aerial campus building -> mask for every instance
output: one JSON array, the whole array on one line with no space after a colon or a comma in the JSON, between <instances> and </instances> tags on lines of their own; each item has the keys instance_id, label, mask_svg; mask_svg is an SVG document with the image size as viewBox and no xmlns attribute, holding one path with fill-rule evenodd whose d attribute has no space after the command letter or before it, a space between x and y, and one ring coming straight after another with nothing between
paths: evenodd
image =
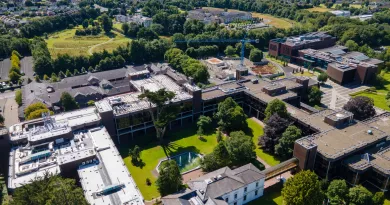
<instances>
[{"instance_id":1,"label":"aerial campus building","mask_svg":"<svg viewBox=\"0 0 390 205\"><path fill-rule=\"evenodd\" d=\"M333 81L340 84L344 84L356 81L362 84L372 81L379 69L378 67L382 65L383 61L369 57L359 52L348 52L346 47L337 45L335 47L336 38L329 35L324 32L315 32L297 36L280 39L272 39L269 43L269 55L276 57L281 57L291 63L294 63L309 68L317 67L326 72Z\"/></svg>"}]
</instances>

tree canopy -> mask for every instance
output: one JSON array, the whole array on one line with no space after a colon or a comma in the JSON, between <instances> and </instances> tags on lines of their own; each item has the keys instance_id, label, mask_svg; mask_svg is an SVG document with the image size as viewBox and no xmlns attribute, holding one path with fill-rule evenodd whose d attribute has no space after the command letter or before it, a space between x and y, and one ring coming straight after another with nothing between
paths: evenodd
<instances>
[{"instance_id":1,"label":"tree canopy","mask_svg":"<svg viewBox=\"0 0 390 205\"><path fill-rule=\"evenodd\" d=\"M280 139L278 144L276 145L275 146L275 153L279 156L284 159L287 159L291 157L293 153L294 147L294 142L302 137L302 132L300 129L293 125L291 125L287 127L287 128L283 133L281 138Z\"/></svg>"},{"instance_id":2,"label":"tree canopy","mask_svg":"<svg viewBox=\"0 0 390 205\"><path fill-rule=\"evenodd\" d=\"M289 125L289 121L287 119L281 118L278 114L274 113L269 119L266 123L266 125L264 128L264 134L258 138L258 143L264 151L271 153L275 153L275 147L279 142L279 140L283 133Z\"/></svg>"},{"instance_id":3,"label":"tree canopy","mask_svg":"<svg viewBox=\"0 0 390 205\"><path fill-rule=\"evenodd\" d=\"M345 180L334 180L332 181L331 181L328 187L327 192L326 194L330 202L330 204L335 205L339 205L345 203L348 199L348 186Z\"/></svg>"},{"instance_id":4,"label":"tree canopy","mask_svg":"<svg viewBox=\"0 0 390 205\"><path fill-rule=\"evenodd\" d=\"M321 104L322 94L322 93L318 87L316 86L312 86L309 91L308 98L309 103L312 105L317 105Z\"/></svg>"},{"instance_id":5,"label":"tree canopy","mask_svg":"<svg viewBox=\"0 0 390 205\"><path fill-rule=\"evenodd\" d=\"M101 14L101 17L103 29L106 33L110 32L113 26L113 23L109 16L107 14L103 14L102 16Z\"/></svg>"},{"instance_id":6,"label":"tree canopy","mask_svg":"<svg viewBox=\"0 0 390 205\"><path fill-rule=\"evenodd\" d=\"M348 197L350 205L363 205L372 204L372 200L373 194L368 190L364 187L360 185L359 185L349 189Z\"/></svg>"},{"instance_id":7,"label":"tree canopy","mask_svg":"<svg viewBox=\"0 0 390 205\"><path fill-rule=\"evenodd\" d=\"M79 108L79 106L73 97L67 92L63 92L60 99L62 105L64 110L67 111L69 111L74 110Z\"/></svg>"},{"instance_id":8,"label":"tree canopy","mask_svg":"<svg viewBox=\"0 0 390 205\"><path fill-rule=\"evenodd\" d=\"M138 97L139 99L148 101L149 105L149 112L152 118L158 139L162 140L164 136L166 130L166 126L167 126L169 122L175 119L180 110L179 106L172 104L172 100L175 96L175 92L168 91L163 88L157 91L153 92L146 90L140 95ZM156 113L153 109L154 106L156 106Z\"/></svg>"},{"instance_id":9,"label":"tree canopy","mask_svg":"<svg viewBox=\"0 0 390 205\"><path fill-rule=\"evenodd\" d=\"M83 190L77 186L74 179L69 179L63 178L59 176L53 176L47 173L42 177L36 177L33 182L16 189L14 193L12 198L11 205L32 205L41 204L62 205L66 204L71 205L89 205L85 198Z\"/></svg>"},{"instance_id":10,"label":"tree canopy","mask_svg":"<svg viewBox=\"0 0 390 205\"><path fill-rule=\"evenodd\" d=\"M218 106L218 111L216 112L214 117L217 119L217 122L221 129L228 132L247 129L248 125L246 119L247 117L242 108L230 97L229 97L224 100L224 101L219 103Z\"/></svg>"},{"instance_id":11,"label":"tree canopy","mask_svg":"<svg viewBox=\"0 0 390 205\"><path fill-rule=\"evenodd\" d=\"M376 112L374 106L374 104L373 99L363 96L359 96L352 98L344 105L343 109L344 109L354 114L354 118L358 120L364 120L369 118L375 116Z\"/></svg>"},{"instance_id":12,"label":"tree canopy","mask_svg":"<svg viewBox=\"0 0 390 205\"><path fill-rule=\"evenodd\" d=\"M201 115L198 120L197 123L198 131L198 135L201 136L205 133L203 132L206 131L210 126L212 122L212 119L211 118L207 116Z\"/></svg>"},{"instance_id":13,"label":"tree canopy","mask_svg":"<svg viewBox=\"0 0 390 205\"><path fill-rule=\"evenodd\" d=\"M179 168L177 164L174 160L168 160L168 161L161 163L160 167L159 168L159 176L156 182L157 188L162 197L176 192L179 191L182 185L182 176L180 172Z\"/></svg>"},{"instance_id":14,"label":"tree canopy","mask_svg":"<svg viewBox=\"0 0 390 205\"><path fill-rule=\"evenodd\" d=\"M321 83L325 83L327 81L328 77L328 76L325 72L321 72L323 73L320 73L320 75L318 75L317 80Z\"/></svg>"},{"instance_id":15,"label":"tree canopy","mask_svg":"<svg viewBox=\"0 0 390 205\"><path fill-rule=\"evenodd\" d=\"M287 108L284 102L278 99L275 99L268 103L268 104L265 111L265 121L268 121L271 116L276 113L277 114L280 116L278 117L287 118L289 115L287 111Z\"/></svg>"},{"instance_id":16,"label":"tree canopy","mask_svg":"<svg viewBox=\"0 0 390 205\"><path fill-rule=\"evenodd\" d=\"M249 59L253 62L261 62L263 58L263 52L260 50L256 48L254 50L253 48L250 52Z\"/></svg>"},{"instance_id":17,"label":"tree canopy","mask_svg":"<svg viewBox=\"0 0 390 205\"><path fill-rule=\"evenodd\" d=\"M28 120L40 118L42 117L42 113L45 113L50 112L52 114L53 112L48 109L46 105L41 102L37 102L37 103L30 104L24 111L25 118Z\"/></svg>"},{"instance_id":18,"label":"tree canopy","mask_svg":"<svg viewBox=\"0 0 390 205\"><path fill-rule=\"evenodd\" d=\"M317 176L314 172L310 171L301 171L293 177L288 179L284 186L282 190L282 196L285 203L291 205L307 205L322 204L323 200L324 200L325 196L321 189L320 182Z\"/></svg>"}]
</instances>

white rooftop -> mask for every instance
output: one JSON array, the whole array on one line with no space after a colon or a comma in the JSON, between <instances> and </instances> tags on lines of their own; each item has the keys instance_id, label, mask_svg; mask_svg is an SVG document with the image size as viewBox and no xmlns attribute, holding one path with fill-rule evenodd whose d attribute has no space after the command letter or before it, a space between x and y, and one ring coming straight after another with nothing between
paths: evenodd
<instances>
[{"instance_id":1,"label":"white rooftop","mask_svg":"<svg viewBox=\"0 0 390 205\"><path fill-rule=\"evenodd\" d=\"M131 80L130 82L139 92L130 93L109 97L95 103L97 108L99 112L103 112L108 111L112 109L114 111L114 115L121 115L143 110L148 109L150 105L146 100L141 100L137 97L142 93L141 90L148 90L153 92L163 88L176 94L175 99L174 97L173 102L178 102L183 101L188 99L192 99L192 95L186 92L182 87L175 83L172 79L165 75L156 75L145 79L137 80Z\"/></svg>"},{"instance_id":2,"label":"white rooftop","mask_svg":"<svg viewBox=\"0 0 390 205\"><path fill-rule=\"evenodd\" d=\"M121 204L143 205L143 198L129 172L108 133L104 127L100 127L91 129L86 133L92 140L96 147L99 163L89 164L80 166L78 172L82 186L85 192L85 196L90 204L100 205ZM116 191L113 191L107 194L96 194L104 189L116 185L122 185L124 186Z\"/></svg>"}]
</instances>

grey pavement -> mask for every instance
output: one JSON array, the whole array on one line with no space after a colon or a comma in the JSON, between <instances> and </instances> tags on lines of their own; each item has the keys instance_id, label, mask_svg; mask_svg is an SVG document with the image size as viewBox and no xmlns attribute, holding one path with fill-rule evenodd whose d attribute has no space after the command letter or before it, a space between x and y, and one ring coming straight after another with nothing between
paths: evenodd
<instances>
[{"instance_id":1,"label":"grey pavement","mask_svg":"<svg viewBox=\"0 0 390 205\"><path fill-rule=\"evenodd\" d=\"M26 74L25 75L26 77L31 79L35 78L33 76L34 71L33 70L33 61L31 56L29 56L27 57L22 58L20 62L21 62L21 71Z\"/></svg>"},{"instance_id":2,"label":"grey pavement","mask_svg":"<svg viewBox=\"0 0 390 205\"><path fill-rule=\"evenodd\" d=\"M10 68L10 59L8 58L6 59L5 59L1 61L0 62L0 77L1 77L0 81L8 80L8 75Z\"/></svg>"},{"instance_id":3,"label":"grey pavement","mask_svg":"<svg viewBox=\"0 0 390 205\"><path fill-rule=\"evenodd\" d=\"M3 93L0 93L0 104L1 114L4 116L5 120L4 124L8 127L19 122L18 113L18 106L14 98L15 96L15 92L7 92Z\"/></svg>"}]
</instances>

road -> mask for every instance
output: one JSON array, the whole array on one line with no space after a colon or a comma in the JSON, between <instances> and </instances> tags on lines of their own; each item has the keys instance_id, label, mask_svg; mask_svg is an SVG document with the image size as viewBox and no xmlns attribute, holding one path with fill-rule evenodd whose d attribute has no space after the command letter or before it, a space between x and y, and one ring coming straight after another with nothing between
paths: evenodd
<instances>
[{"instance_id":1,"label":"road","mask_svg":"<svg viewBox=\"0 0 390 205\"><path fill-rule=\"evenodd\" d=\"M14 101L15 93L16 92L8 92L4 93L0 93L0 108L2 112L0 113L4 116L5 120L5 126L8 127L19 122L18 113L18 106L15 100Z\"/></svg>"},{"instance_id":2,"label":"road","mask_svg":"<svg viewBox=\"0 0 390 205\"><path fill-rule=\"evenodd\" d=\"M25 72L25 77L29 78L33 80L34 76L33 75L34 71L33 70L33 61L32 56L30 56L22 58L20 62L21 62L21 70L24 74Z\"/></svg>"},{"instance_id":3,"label":"road","mask_svg":"<svg viewBox=\"0 0 390 205\"><path fill-rule=\"evenodd\" d=\"M10 68L11 64L10 66L10 59L8 58L6 59L5 59L1 61L0 62L0 77L1 77L0 81L8 80L8 75Z\"/></svg>"}]
</instances>

